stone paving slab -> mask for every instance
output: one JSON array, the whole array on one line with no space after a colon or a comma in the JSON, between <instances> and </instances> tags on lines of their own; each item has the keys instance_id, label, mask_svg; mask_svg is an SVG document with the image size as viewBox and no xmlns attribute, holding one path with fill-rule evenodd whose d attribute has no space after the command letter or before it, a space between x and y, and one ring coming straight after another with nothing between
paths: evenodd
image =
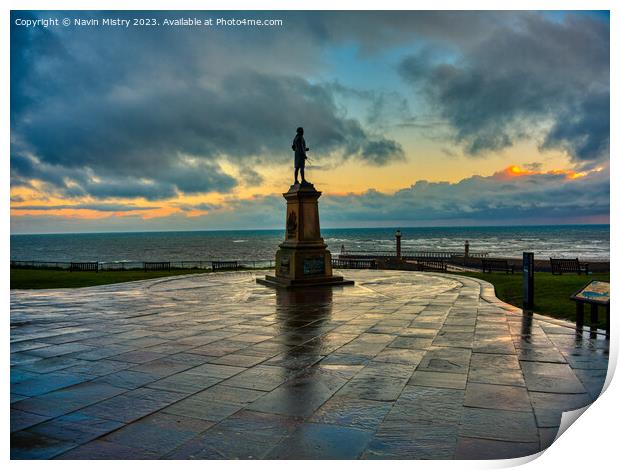
<instances>
[{"instance_id":1,"label":"stone paving slab","mask_svg":"<svg viewBox=\"0 0 620 470\"><path fill-rule=\"evenodd\" d=\"M357 269L343 274L357 282L354 286L283 291L256 285L255 278L265 272L239 272L185 276L87 288L11 292L11 458L20 459L487 459L520 457L546 449L554 440L563 412L587 405L597 398L606 377L609 343L604 336L577 336L573 323L525 313L496 299L491 284L455 275Z\"/></svg>"}]
</instances>

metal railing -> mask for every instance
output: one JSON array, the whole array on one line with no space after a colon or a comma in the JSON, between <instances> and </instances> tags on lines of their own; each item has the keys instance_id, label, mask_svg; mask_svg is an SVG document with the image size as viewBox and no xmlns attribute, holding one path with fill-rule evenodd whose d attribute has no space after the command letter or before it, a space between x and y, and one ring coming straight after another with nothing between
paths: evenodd
<instances>
[{"instance_id":1,"label":"metal railing","mask_svg":"<svg viewBox=\"0 0 620 470\"><path fill-rule=\"evenodd\" d=\"M144 269L146 263L170 263L170 270L200 270L211 271L214 263L228 262L232 260L220 260L211 259L207 260L180 260L176 261L160 260L136 261L120 261L114 262L90 260L58 261L28 260L10 260L11 268L70 269L71 263L82 262L98 263L99 271L116 271ZM333 254L334 267L345 267L345 263L351 266L355 264L344 260L387 260L394 259L397 254L393 251L346 251ZM415 261L431 259L441 259L448 260L454 257L464 257L466 253L455 251L408 251L401 253L401 260L406 261ZM275 268L275 259L260 259L258 260L236 260L239 269ZM469 252L469 258L482 259L487 257L489 253L479 252ZM366 263L356 263L361 265Z\"/></svg>"},{"instance_id":2,"label":"metal railing","mask_svg":"<svg viewBox=\"0 0 620 470\"><path fill-rule=\"evenodd\" d=\"M11 260L10 264L12 268L37 268L60 269L69 269L71 262L48 261L26 260Z\"/></svg>"},{"instance_id":3,"label":"metal railing","mask_svg":"<svg viewBox=\"0 0 620 470\"><path fill-rule=\"evenodd\" d=\"M377 269L377 263L375 259L367 259L339 258L337 257L332 259L332 268L351 269Z\"/></svg>"},{"instance_id":4,"label":"metal railing","mask_svg":"<svg viewBox=\"0 0 620 470\"><path fill-rule=\"evenodd\" d=\"M401 254L401 258L405 260L413 260L433 258L434 259L448 259L454 257L464 257L465 253L461 251L404 251ZM393 258L397 256L396 251L345 251L341 252L337 255L341 258ZM473 252L469 251L468 257L473 258L486 258L489 254L486 252Z\"/></svg>"},{"instance_id":5,"label":"metal railing","mask_svg":"<svg viewBox=\"0 0 620 470\"><path fill-rule=\"evenodd\" d=\"M222 262L222 260L184 260L180 261L154 260L150 260L146 263L170 263L170 269L182 270L184 269L212 270L213 263ZM55 269L69 269L72 262L59 261L23 260L11 260L10 264L12 268L32 268ZM99 271L107 271L130 270L144 269L144 261L103 262L92 260L79 260L72 263L83 262L98 263ZM237 265L241 269L275 268L275 263L273 259L267 260L238 260ZM224 260L228 262L231 260Z\"/></svg>"}]
</instances>

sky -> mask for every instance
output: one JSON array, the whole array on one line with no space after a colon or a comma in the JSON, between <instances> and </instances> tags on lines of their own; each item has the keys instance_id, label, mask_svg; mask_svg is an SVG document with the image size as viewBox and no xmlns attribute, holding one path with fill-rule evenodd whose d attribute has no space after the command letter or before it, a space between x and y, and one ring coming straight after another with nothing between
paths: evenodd
<instances>
[{"instance_id":1,"label":"sky","mask_svg":"<svg viewBox=\"0 0 620 470\"><path fill-rule=\"evenodd\" d=\"M609 57L609 15L605 12L432 12L11 12L11 233L25 233L282 228L285 202L282 196L293 181L292 139L298 126L304 126L308 151L307 176L323 194L320 200L321 224L326 227L560 224L609 222ZM277 26L171 26L163 22L180 18L281 19ZM158 26L103 26L103 18L142 18L157 22ZM72 20L69 26L35 23L48 18ZM99 25L77 26L75 19L99 20Z\"/></svg>"}]
</instances>

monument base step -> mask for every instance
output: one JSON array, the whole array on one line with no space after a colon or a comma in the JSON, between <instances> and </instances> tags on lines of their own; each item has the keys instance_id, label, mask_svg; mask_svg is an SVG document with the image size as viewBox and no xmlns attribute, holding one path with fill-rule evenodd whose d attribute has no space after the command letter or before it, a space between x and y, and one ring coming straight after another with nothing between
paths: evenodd
<instances>
[{"instance_id":1,"label":"monument base step","mask_svg":"<svg viewBox=\"0 0 620 470\"><path fill-rule=\"evenodd\" d=\"M279 288L283 288L287 289L301 287L326 286L338 286L353 285L354 281L345 279L341 276L332 276L319 278L296 280L267 275L265 278L257 278L256 282L262 285Z\"/></svg>"}]
</instances>

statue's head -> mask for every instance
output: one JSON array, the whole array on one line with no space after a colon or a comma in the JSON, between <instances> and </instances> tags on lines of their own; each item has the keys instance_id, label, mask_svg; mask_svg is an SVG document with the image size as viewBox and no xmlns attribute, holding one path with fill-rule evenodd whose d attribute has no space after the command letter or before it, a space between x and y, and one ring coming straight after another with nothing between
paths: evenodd
<instances>
[{"instance_id":1,"label":"statue's head","mask_svg":"<svg viewBox=\"0 0 620 470\"><path fill-rule=\"evenodd\" d=\"M303 134L304 132L304 131L302 127L298 127L297 130L297 134Z\"/></svg>"}]
</instances>

